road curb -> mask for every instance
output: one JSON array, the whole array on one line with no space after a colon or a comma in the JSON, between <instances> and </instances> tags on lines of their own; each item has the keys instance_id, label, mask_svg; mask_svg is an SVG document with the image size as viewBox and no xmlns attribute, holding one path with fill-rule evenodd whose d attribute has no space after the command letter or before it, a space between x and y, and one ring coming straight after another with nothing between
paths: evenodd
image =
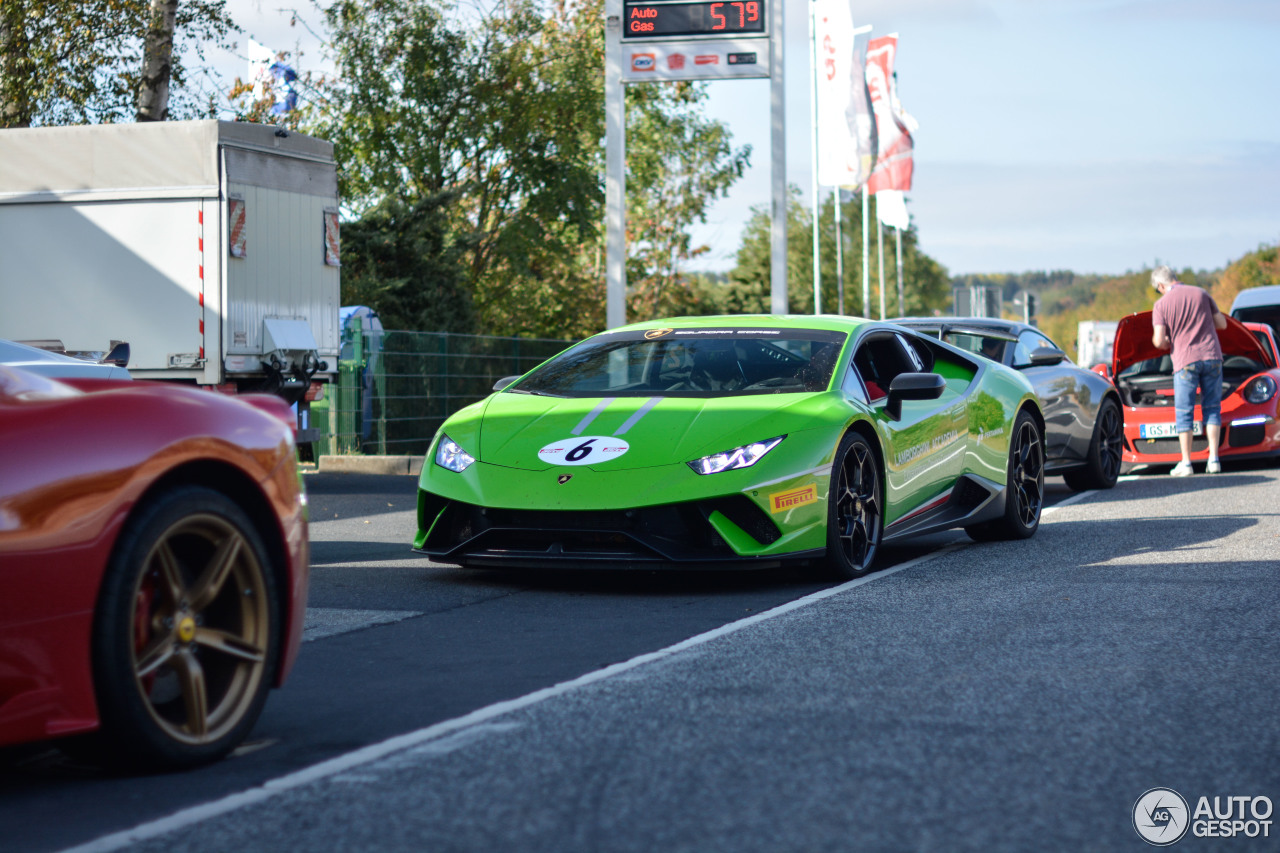
<instances>
[{"instance_id":1,"label":"road curb","mask_svg":"<svg viewBox=\"0 0 1280 853\"><path fill-rule=\"evenodd\" d=\"M317 469L319 473L399 474L404 475L416 475L420 473L425 456L407 455L366 456L352 455L322 455L318 458Z\"/></svg>"}]
</instances>

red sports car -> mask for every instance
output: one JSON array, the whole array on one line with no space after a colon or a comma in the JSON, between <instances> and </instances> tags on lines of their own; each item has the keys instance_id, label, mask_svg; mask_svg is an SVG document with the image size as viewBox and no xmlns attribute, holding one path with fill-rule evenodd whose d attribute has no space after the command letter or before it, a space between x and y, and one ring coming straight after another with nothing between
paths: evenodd
<instances>
[{"instance_id":1,"label":"red sports car","mask_svg":"<svg viewBox=\"0 0 1280 853\"><path fill-rule=\"evenodd\" d=\"M55 380L0 364L0 745L86 734L68 741L110 764L145 769L181 768L221 758L246 736L262 709L268 688L283 683L301 643L308 578L307 508L297 469L291 412L282 401L268 396L235 398L170 384L92 380Z\"/></svg>"},{"instance_id":2,"label":"red sports car","mask_svg":"<svg viewBox=\"0 0 1280 853\"><path fill-rule=\"evenodd\" d=\"M1246 323L1227 317L1227 328L1218 333L1224 357L1219 457L1224 460L1280 458L1280 359L1271 330L1263 324ZM1131 468L1138 465L1174 465L1182 458L1175 426L1174 396L1171 355L1153 346L1151 311L1129 315L1119 322L1113 353L1112 374L1125 406L1123 461ZM1192 462L1204 462L1209 456L1198 396L1193 415Z\"/></svg>"}]
</instances>

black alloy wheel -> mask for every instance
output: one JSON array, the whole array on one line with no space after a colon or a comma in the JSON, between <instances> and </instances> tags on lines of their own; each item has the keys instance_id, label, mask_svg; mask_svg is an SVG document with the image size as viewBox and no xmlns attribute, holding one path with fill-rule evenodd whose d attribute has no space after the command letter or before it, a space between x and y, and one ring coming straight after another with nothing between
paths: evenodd
<instances>
[{"instance_id":1,"label":"black alloy wheel","mask_svg":"<svg viewBox=\"0 0 1280 853\"><path fill-rule=\"evenodd\" d=\"M1064 480L1067 486L1075 491L1112 488L1116 483L1121 471L1123 444L1123 419L1119 407L1113 399L1107 397L1100 406L1085 466L1065 473Z\"/></svg>"},{"instance_id":2,"label":"black alloy wheel","mask_svg":"<svg viewBox=\"0 0 1280 853\"><path fill-rule=\"evenodd\" d=\"M847 580L861 577L871 570L883 532L883 498L878 459L875 450L865 437L857 433L849 433L842 441L837 451L833 467L828 513L827 565L834 577Z\"/></svg>"},{"instance_id":3,"label":"black alloy wheel","mask_svg":"<svg viewBox=\"0 0 1280 853\"><path fill-rule=\"evenodd\" d=\"M1010 445L1007 478L1005 512L1001 517L965 528L967 535L978 541L1030 538L1037 531L1044 502L1044 447L1041 432L1034 418L1025 410L1017 415Z\"/></svg>"}]
</instances>

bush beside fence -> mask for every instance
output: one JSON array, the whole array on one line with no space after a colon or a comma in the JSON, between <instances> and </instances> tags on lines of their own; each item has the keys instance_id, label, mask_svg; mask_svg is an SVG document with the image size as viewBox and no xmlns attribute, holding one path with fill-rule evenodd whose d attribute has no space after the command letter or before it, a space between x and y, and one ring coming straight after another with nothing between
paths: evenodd
<instances>
[{"instance_id":1,"label":"bush beside fence","mask_svg":"<svg viewBox=\"0 0 1280 853\"><path fill-rule=\"evenodd\" d=\"M323 434L314 449L315 455L344 454L391 454L424 455L437 429L451 414L489 395L495 382L502 377L522 374L574 343L566 340L497 337L431 332L353 330L344 334L337 384L328 388L326 400L312 404L311 424Z\"/></svg>"}]
</instances>

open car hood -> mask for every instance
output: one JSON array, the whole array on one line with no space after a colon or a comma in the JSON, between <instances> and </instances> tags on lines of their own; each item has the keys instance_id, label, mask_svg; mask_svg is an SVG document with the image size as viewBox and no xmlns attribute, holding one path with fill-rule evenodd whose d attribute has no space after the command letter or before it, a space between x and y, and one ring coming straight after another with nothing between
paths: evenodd
<instances>
[{"instance_id":1,"label":"open car hood","mask_svg":"<svg viewBox=\"0 0 1280 853\"><path fill-rule=\"evenodd\" d=\"M1118 376L1122 370L1136 363L1165 355L1170 351L1157 349L1152 342L1153 328L1151 310L1126 316L1119 321L1113 351L1112 376ZM1244 356L1271 367L1275 367L1273 356L1264 349L1254 336L1240 321L1228 316L1226 328L1218 332L1219 340L1225 358L1233 356Z\"/></svg>"}]
</instances>

